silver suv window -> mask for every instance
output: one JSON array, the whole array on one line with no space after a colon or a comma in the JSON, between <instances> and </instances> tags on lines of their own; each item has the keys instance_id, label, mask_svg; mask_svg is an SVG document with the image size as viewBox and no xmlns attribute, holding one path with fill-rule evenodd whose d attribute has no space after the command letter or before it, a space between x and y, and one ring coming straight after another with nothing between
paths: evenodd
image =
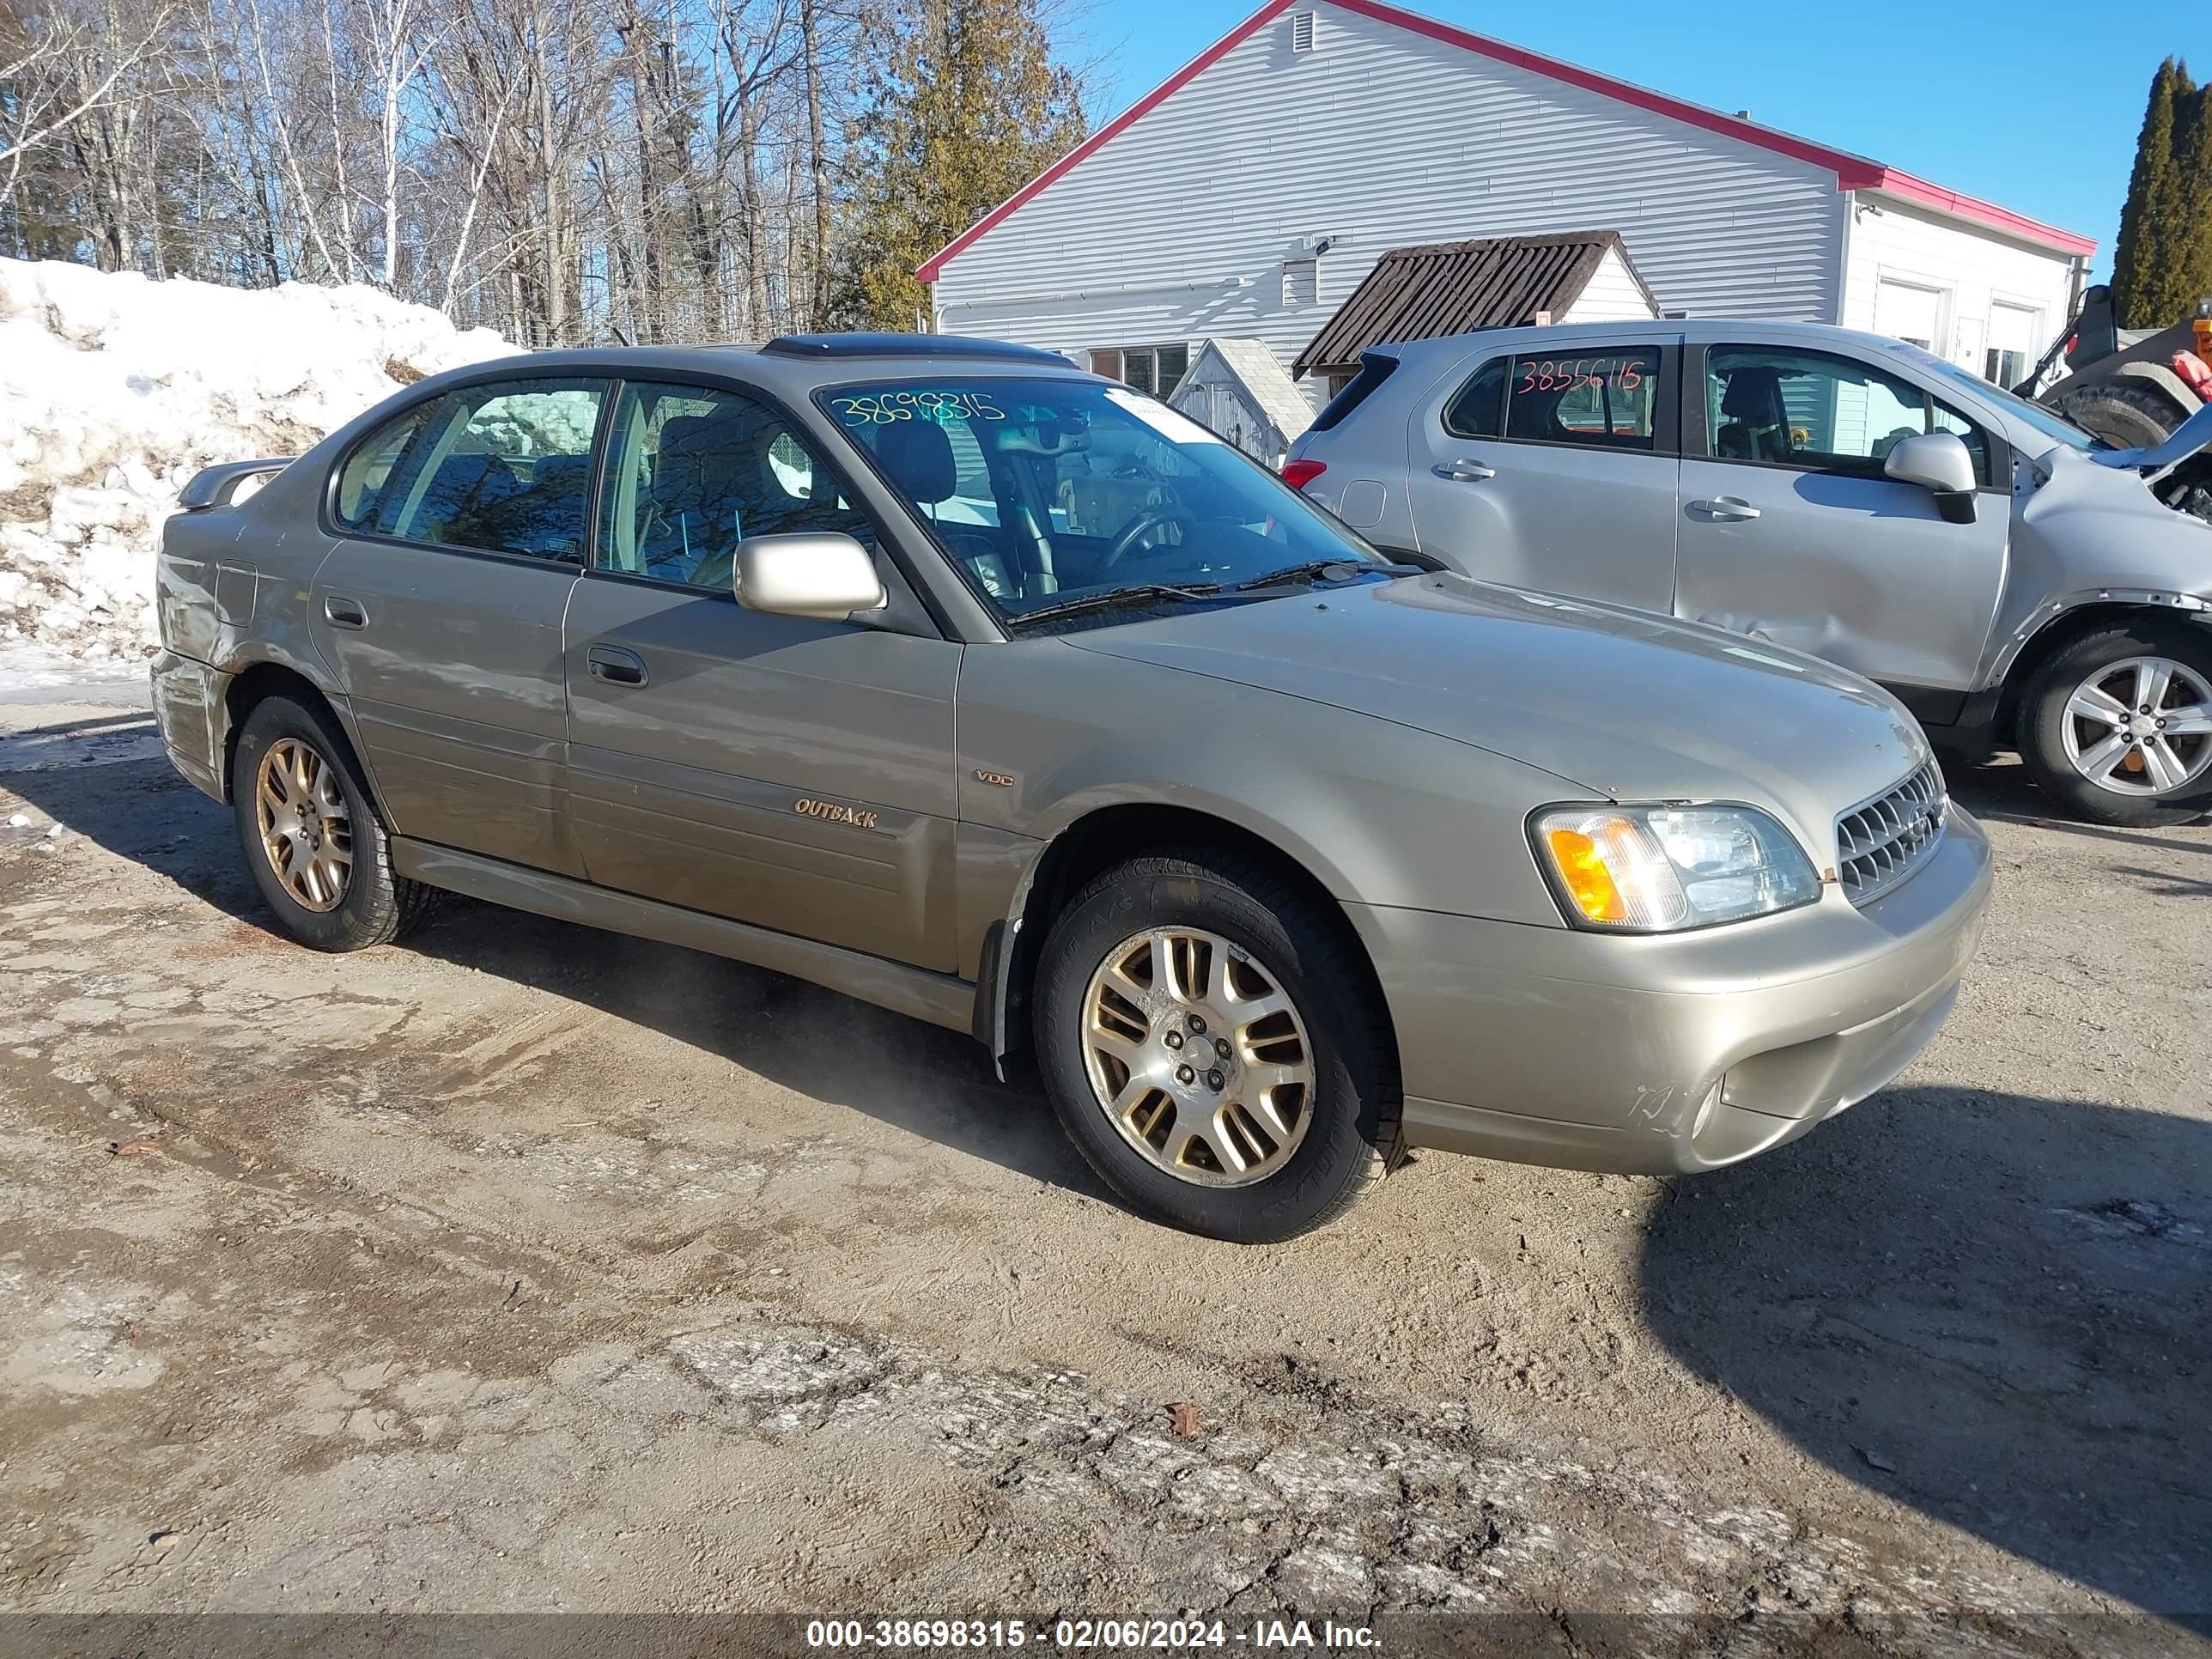
<instances>
[{"instance_id":1,"label":"silver suv window","mask_svg":"<svg viewBox=\"0 0 2212 1659\"><path fill-rule=\"evenodd\" d=\"M1660 447L1665 360L1659 347L1631 345L1573 353L1531 352L1494 358L1479 368L1446 405L1442 420L1453 435L1647 452Z\"/></svg>"},{"instance_id":2,"label":"silver suv window","mask_svg":"<svg viewBox=\"0 0 2212 1659\"><path fill-rule=\"evenodd\" d=\"M1992 445L1974 422L1911 382L1856 358L1824 352L1756 345L1718 345L1706 355L1706 414L1708 453L1712 459L1879 477L1890 449L1900 438L1946 430L1960 436L1975 459L1978 482L1987 486L1993 478Z\"/></svg>"}]
</instances>

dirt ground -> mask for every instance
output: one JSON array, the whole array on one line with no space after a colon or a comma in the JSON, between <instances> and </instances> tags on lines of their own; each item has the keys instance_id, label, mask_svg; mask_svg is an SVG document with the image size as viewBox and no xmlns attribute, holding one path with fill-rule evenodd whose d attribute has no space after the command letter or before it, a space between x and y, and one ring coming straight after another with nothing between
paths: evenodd
<instances>
[{"instance_id":1,"label":"dirt ground","mask_svg":"<svg viewBox=\"0 0 2212 1659\"><path fill-rule=\"evenodd\" d=\"M1 705L0 957L0 1608L22 1613L541 1612L1221 1616L1237 1631L1286 1609L1381 1622L1492 1614L1557 1651L1767 1651L1810 1632L1848 1651L2212 1651L2212 827L2124 833L2052 822L2013 765L1954 779L1996 839L2001 884L1980 961L1945 1032L1899 1085L1797 1145L1735 1170L1673 1183L1421 1156L1334 1230L1276 1249L1216 1246L1135 1221L1102 1194L1028 1087L1001 1085L965 1040L736 964L453 901L405 945L341 960L302 952L266 931L223 812L173 776L128 691Z\"/></svg>"}]
</instances>

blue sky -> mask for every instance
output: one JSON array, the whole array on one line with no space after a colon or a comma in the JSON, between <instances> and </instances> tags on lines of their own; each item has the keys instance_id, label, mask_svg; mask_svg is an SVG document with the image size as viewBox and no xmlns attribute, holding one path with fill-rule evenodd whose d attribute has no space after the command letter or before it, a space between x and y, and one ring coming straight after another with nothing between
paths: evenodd
<instances>
[{"instance_id":1,"label":"blue sky","mask_svg":"<svg viewBox=\"0 0 2212 1659\"><path fill-rule=\"evenodd\" d=\"M1748 107L1754 120L1860 155L2097 240L2096 271L2106 273L2150 77L2163 55L2195 52L2198 79L2212 76L2212 12L2202 0L2147 0L2115 9L2108 28L2097 10L2048 0L1805 10L1786 0L1705 3L1687 15L1620 0L1506 10L1457 0L1396 0L1411 9L1695 102L1732 112ZM1249 13L1259 0L1097 0L1063 23L1066 48L1096 76L1095 122L1119 112Z\"/></svg>"}]
</instances>

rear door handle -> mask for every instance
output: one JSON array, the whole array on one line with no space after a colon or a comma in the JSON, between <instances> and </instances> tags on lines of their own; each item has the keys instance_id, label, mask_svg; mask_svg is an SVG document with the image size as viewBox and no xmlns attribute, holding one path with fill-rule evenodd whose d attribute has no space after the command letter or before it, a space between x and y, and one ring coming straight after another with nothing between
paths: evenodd
<instances>
[{"instance_id":1,"label":"rear door handle","mask_svg":"<svg viewBox=\"0 0 2212 1659\"><path fill-rule=\"evenodd\" d=\"M624 648L596 644L587 650L587 667L592 677L610 684L629 686L641 686L647 684L647 673L642 659Z\"/></svg>"},{"instance_id":2,"label":"rear door handle","mask_svg":"<svg viewBox=\"0 0 2212 1659\"><path fill-rule=\"evenodd\" d=\"M1489 480L1496 476L1495 469L1476 459L1465 458L1437 464L1431 470L1436 476L1449 481L1461 482L1478 482Z\"/></svg>"},{"instance_id":3,"label":"rear door handle","mask_svg":"<svg viewBox=\"0 0 2212 1659\"><path fill-rule=\"evenodd\" d=\"M367 627L368 617L365 608L357 601L338 595L325 595L323 608L326 618L333 626L352 629L359 629Z\"/></svg>"},{"instance_id":4,"label":"rear door handle","mask_svg":"<svg viewBox=\"0 0 2212 1659\"><path fill-rule=\"evenodd\" d=\"M1693 500L1688 504L1691 509L1712 518L1731 521L1747 521L1759 520L1762 511L1740 498L1720 497L1704 500Z\"/></svg>"}]
</instances>

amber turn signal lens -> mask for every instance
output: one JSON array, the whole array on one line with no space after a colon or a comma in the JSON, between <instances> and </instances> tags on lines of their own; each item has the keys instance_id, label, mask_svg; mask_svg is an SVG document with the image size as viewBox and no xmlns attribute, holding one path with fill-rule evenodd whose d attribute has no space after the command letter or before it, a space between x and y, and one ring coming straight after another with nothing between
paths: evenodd
<instances>
[{"instance_id":1,"label":"amber turn signal lens","mask_svg":"<svg viewBox=\"0 0 2212 1659\"><path fill-rule=\"evenodd\" d=\"M1627 918L1627 908L1594 841L1590 836L1573 830L1553 828L1545 830L1551 854L1574 902L1588 921L1620 922Z\"/></svg>"}]
</instances>

